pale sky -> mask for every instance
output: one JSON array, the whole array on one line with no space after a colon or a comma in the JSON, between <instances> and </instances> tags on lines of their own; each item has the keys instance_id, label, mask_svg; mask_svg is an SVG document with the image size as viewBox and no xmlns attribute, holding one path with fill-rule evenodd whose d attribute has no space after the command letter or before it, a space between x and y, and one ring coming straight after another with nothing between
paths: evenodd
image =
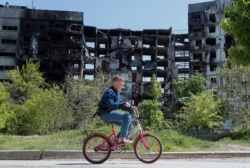
<instances>
[{"instance_id":1,"label":"pale sky","mask_svg":"<svg viewBox=\"0 0 250 168\"><path fill-rule=\"evenodd\" d=\"M178 33L187 32L188 26L187 27L188 9L188 4L198 3L203 2L214 1L212 0L125 0L58 0L10 0L4 1L0 0L0 4L5 4L5 2L9 2L10 5L25 6L29 8L33 7L37 9L58 10L84 12L84 25L90 26L94 26L98 28L104 29L121 28L134 30L151 29L167 29L172 27L174 33Z\"/></svg>"}]
</instances>

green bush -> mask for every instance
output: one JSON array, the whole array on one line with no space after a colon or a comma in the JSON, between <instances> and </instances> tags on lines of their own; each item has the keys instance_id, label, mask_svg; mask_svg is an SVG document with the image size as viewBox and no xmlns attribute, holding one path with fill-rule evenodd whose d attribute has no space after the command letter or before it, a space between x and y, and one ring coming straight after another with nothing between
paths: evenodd
<instances>
[{"instance_id":1,"label":"green bush","mask_svg":"<svg viewBox=\"0 0 250 168\"><path fill-rule=\"evenodd\" d=\"M50 89L44 89L37 93L32 95L31 98L26 101L25 104L16 106L15 110L15 116L9 121L8 126L8 132L19 135L31 135L36 134L41 135L56 132L60 130L64 130L70 127L70 125L72 122L72 113L71 109L67 106L67 102L62 91L58 87L54 87Z\"/></svg>"}]
</instances>

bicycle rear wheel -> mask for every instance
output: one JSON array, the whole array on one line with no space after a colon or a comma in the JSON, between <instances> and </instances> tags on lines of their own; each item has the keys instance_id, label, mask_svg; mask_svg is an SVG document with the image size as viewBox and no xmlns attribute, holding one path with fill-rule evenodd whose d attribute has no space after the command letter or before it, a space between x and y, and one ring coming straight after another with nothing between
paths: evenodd
<instances>
[{"instance_id":1,"label":"bicycle rear wheel","mask_svg":"<svg viewBox=\"0 0 250 168\"><path fill-rule=\"evenodd\" d=\"M88 161L95 164L99 164L105 162L109 157L111 153L111 143L107 140L107 136L103 134L99 133L94 133L88 136L84 139L82 151L84 156L86 159Z\"/></svg>"},{"instance_id":2,"label":"bicycle rear wheel","mask_svg":"<svg viewBox=\"0 0 250 168\"><path fill-rule=\"evenodd\" d=\"M162 145L160 141L156 136L149 134L144 134L144 138L140 137L135 140L134 145L134 151L137 158L141 161L145 163L152 163L158 160L160 157L162 153Z\"/></svg>"}]
</instances>

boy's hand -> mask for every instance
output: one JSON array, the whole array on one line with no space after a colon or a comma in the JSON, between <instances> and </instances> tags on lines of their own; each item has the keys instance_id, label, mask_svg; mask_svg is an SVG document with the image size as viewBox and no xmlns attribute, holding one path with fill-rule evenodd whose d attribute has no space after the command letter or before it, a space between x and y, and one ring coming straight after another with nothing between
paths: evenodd
<instances>
[{"instance_id":1,"label":"boy's hand","mask_svg":"<svg viewBox=\"0 0 250 168\"><path fill-rule=\"evenodd\" d=\"M130 108L133 106L129 103L127 101L124 105L125 107Z\"/></svg>"}]
</instances>

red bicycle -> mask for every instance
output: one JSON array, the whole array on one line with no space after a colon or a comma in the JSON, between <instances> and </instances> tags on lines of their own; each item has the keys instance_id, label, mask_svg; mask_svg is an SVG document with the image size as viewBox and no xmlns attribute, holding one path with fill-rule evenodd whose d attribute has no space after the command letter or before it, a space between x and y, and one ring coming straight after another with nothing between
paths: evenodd
<instances>
[{"instance_id":1,"label":"red bicycle","mask_svg":"<svg viewBox=\"0 0 250 168\"><path fill-rule=\"evenodd\" d=\"M141 126L140 121L139 113L137 107L133 107L133 119L132 121L133 125L127 136L128 140L130 138L138 132L140 132L139 133L133 142L133 147L136 158L145 163L152 163L158 160L160 157L162 153L162 145L160 140L149 132L143 130ZM105 162L109 157L112 151L122 150L123 147L119 146L116 146L119 140L117 137L117 133L115 129L114 130L114 126L111 122L112 128L112 132L108 135L102 133L96 132L92 133L86 137L83 141L83 146L82 150L83 154L87 161L88 161L94 164L99 164Z\"/></svg>"}]
</instances>

